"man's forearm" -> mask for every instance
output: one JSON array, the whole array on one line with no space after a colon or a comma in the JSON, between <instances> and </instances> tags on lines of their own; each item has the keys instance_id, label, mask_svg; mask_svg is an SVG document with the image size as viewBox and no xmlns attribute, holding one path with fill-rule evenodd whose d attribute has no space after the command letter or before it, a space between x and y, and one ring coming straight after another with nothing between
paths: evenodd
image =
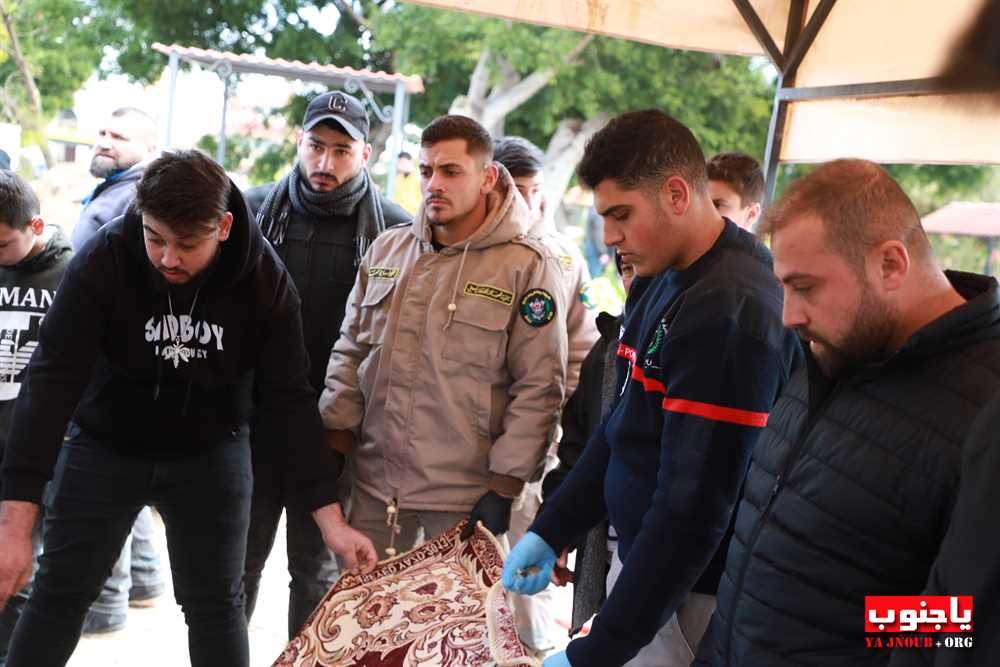
<instances>
[{"instance_id":1,"label":"man's forearm","mask_svg":"<svg viewBox=\"0 0 1000 667\"><path fill-rule=\"evenodd\" d=\"M0 529L18 534L25 534L30 536L38 516L40 505L27 501L11 500L0 502Z\"/></svg>"},{"instance_id":2,"label":"man's forearm","mask_svg":"<svg viewBox=\"0 0 1000 667\"><path fill-rule=\"evenodd\" d=\"M314 519L321 529L328 528L332 528L347 525L340 503L331 503L312 511Z\"/></svg>"}]
</instances>

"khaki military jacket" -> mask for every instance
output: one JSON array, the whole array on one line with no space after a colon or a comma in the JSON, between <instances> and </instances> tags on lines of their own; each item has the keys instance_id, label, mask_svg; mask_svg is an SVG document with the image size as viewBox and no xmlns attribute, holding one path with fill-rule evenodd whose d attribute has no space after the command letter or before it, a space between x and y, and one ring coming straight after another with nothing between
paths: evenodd
<instances>
[{"instance_id":1,"label":"khaki military jacket","mask_svg":"<svg viewBox=\"0 0 1000 667\"><path fill-rule=\"evenodd\" d=\"M588 290L590 276L585 259L580 249L570 238L555 230L550 222L543 220L536 224L529 232L529 236L539 238L554 255L562 270L562 279L567 307L564 312L568 341L568 356L566 390L567 401L577 387L582 363L591 349L600 337L596 324L596 314L589 300Z\"/></svg>"},{"instance_id":2,"label":"khaki military jacket","mask_svg":"<svg viewBox=\"0 0 1000 667\"><path fill-rule=\"evenodd\" d=\"M528 237L529 214L505 169L501 169L501 179L487 200L487 218L466 242L436 251L422 207L413 224L390 228L375 241L363 261L348 303L341 334L331 354L320 409L326 428L355 433L354 484L386 503L396 498L401 508L467 512L489 488L514 496L525 481L537 479L564 399L567 351L566 328L559 322L566 307L560 262L536 239Z\"/></svg>"}]
</instances>

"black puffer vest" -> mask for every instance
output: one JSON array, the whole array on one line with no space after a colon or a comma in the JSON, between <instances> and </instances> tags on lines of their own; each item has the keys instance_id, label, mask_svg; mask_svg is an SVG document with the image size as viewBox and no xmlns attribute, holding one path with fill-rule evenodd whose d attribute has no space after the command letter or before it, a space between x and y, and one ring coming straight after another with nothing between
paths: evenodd
<instances>
[{"instance_id":1,"label":"black puffer vest","mask_svg":"<svg viewBox=\"0 0 1000 667\"><path fill-rule=\"evenodd\" d=\"M699 664L764 666L803 665L885 665L891 652L868 649L864 633L864 596L920 594L948 525L958 487L961 445L976 414L1000 388L1000 300L995 279L951 272L947 276L968 301L919 331L886 362L831 383L811 363L793 376L772 410L768 426L757 445L741 499L725 572L718 591L718 609L700 652Z\"/></svg>"}]
</instances>

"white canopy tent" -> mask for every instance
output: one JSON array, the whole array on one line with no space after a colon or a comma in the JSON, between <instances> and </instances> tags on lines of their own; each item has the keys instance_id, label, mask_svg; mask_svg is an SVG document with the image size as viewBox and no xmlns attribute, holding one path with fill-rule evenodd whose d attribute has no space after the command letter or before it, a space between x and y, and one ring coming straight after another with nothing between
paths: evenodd
<instances>
[{"instance_id":1,"label":"white canopy tent","mask_svg":"<svg viewBox=\"0 0 1000 667\"><path fill-rule=\"evenodd\" d=\"M995 108L985 94L953 94L942 91L937 74L942 70L953 45L978 16L985 0L700 0L465 0L406 0L419 4L618 37L674 48L768 57L780 72L765 159L767 191L772 193L779 162L817 162L844 156L862 157L880 162L967 163L1000 163L1000 131Z\"/></svg>"}]
</instances>

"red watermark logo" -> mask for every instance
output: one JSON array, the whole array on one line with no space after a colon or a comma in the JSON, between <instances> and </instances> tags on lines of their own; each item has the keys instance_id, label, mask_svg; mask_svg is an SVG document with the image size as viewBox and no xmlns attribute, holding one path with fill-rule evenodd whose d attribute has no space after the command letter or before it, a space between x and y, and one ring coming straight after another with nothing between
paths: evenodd
<instances>
[{"instance_id":1,"label":"red watermark logo","mask_svg":"<svg viewBox=\"0 0 1000 667\"><path fill-rule=\"evenodd\" d=\"M925 649L940 648L970 648L973 644L973 596L865 596L865 632L875 636L866 637L867 647L874 649L911 648Z\"/></svg>"},{"instance_id":2,"label":"red watermark logo","mask_svg":"<svg viewBox=\"0 0 1000 667\"><path fill-rule=\"evenodd\" d=\"M910 633L914 632L935 633L970 633L972 629L973 607L973 596L865 596L865 633Z\"/></svg>"}]
</instances>

